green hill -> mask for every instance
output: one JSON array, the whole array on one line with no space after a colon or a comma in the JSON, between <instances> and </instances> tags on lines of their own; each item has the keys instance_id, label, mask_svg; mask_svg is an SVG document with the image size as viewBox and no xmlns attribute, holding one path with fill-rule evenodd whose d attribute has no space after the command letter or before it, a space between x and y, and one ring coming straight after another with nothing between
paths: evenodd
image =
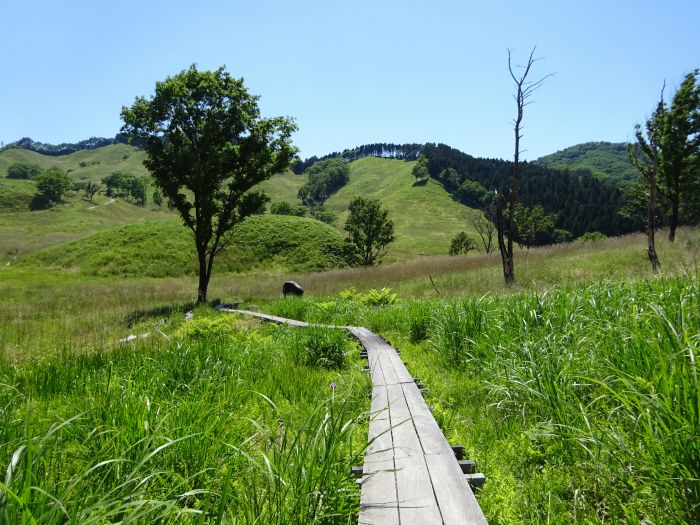
<instances>
[{"instance_id":1,"label":"green hill","mask_svg":"<svg viewBox=\"0 0 700 525\"><path fill-rule=\"evenodd\" d=\"M481 213L455 201L443 187L431 179L425 185L416 185L411 172L415 163L399 160L368 157L351 162L349 183L326 201L326 208L339 214L338 226L341 230L347 216L347 209L352 198L359 195L379 198L384 207L388 208L390 216L395 226L395 242L390 245L388 251L388 260L402 260L421 255L447 255L451 239L462 230L477 238L469 221Z\"/></svg>"},{"instance_id":2,"label":"green hill","mask_svg":"<svg viewBox=\"0 0 700 525\"><path fill-rule=\"evenodd\" d=\"M149 174L143 166L145 154L136 148L125 144L117 144L90 150L81 150L68 155L56 156L43 155L27 149L11 148L0 151L0 177L4 177L9 166L16 162L35 164L44 169L55 167L61 168L76 180L83 181L90 180L96 182L109 175L114 171L122 171L137 176L145 176Z\"/></svg>"},{"instance_id":3,"label":"green hill","mask_svg":"<svg viewBox=\"0 0 700 525\"><path fill-rule=\"evenodd\" d=\"M544 166L555 169L589 169L597 178L610 178L618 181L635 179L638 175L629 162L626 143L594 142L589 142L570 147L552 154L541 157L535 161Z\"/></svg>"},{"instance_id":4,"label":"green hill","mask_svg":"<svg viewBox=\"0 0 700 525\"><path fill-rule=\"evenodd\" d=\"M198 269L191 233L176 218L115 227L82 239L50 247L19 259L15 266L70 270L89 275L131 277L157 277L195 275ZM340 265L339 255L342 245L342 237L334 228L313 219L283 216L264 215L250 217L238 226L230 247L216 259L215 266L218 271L247 271L257 269L268 269L302 271L329 269Z\"/></svg>"}]
</instances>

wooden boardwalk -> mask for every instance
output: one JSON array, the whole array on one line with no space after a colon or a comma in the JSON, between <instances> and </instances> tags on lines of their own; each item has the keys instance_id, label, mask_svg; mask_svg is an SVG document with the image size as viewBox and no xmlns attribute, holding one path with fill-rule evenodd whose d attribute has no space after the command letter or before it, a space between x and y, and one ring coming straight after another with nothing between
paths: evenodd
<instances>
[{"instance_id":1,"label":"wooden boardwalk","mask_svg":"<svg viewBox=\"0 0 700 525\"><path fill-rule=\"evenodd\" d=\"M362 327L334 327L346 329L356 337L366 350L372 382L371 414L368 434L369 444L366 452L361 483L361 507L359 521L360 525L467 524L485 524L486 520L459 464L452 448L442 433L415 383L395 349L381 337ZM297 326L314 326L308 323L244 310L222 310L234 313L252 315L265 320Z\"/></svg>"}]
</instances>

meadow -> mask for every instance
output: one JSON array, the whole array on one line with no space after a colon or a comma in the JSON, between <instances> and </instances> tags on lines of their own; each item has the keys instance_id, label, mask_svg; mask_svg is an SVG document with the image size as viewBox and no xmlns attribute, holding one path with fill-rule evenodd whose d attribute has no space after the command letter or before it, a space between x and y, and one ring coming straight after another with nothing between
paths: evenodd
<instances>
[{"instance_id":1,"label":"meadow","mask_svg":"<svg viewBox=\"0 0 700 525\"><path fill-rule=\"evenodd\" d=\"M365 445L369 384L354 342L342 332L293 329L262 324L193 305L194 277L124 278L29 266L0 269L0 459L0 523L350 523L356 521L359 492L349 468L360 463ZM372 268L294 274L275 271L215 275L209 295L224 302L243 301L243 306L305 320L363 325L392 339L413 373L428 387L427 400L450 442L463 444L488 481L477 497L490 523L692 523L698 521L700 404L695 356L700 344L699 231L687 228L675 244L658 243L665 275L651 277L641 235L518 252L516 288L504 289L497 254L423 258ZM281 281L292 276L308 290L305 299L277 299ZM367 292L389 286L391 293Z\"/></svg>"}]
</instances>

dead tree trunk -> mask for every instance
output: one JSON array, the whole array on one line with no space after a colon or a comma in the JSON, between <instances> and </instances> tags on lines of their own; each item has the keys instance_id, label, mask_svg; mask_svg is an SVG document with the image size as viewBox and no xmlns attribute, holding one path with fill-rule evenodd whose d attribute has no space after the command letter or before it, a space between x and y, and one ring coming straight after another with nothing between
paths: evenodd
<instances>
[{"instance_id":1,"label":"dead tree trunk","mask_svg":"<svg viewBox=\"0 0 700 525\"><path fill-rule=\"evenodd\" d=\"M534 55L536 47L530 53L526 66L522 66L523 71L519 76L515 73L510 50L508 50L508 66L509 72L515 84L516 90L514 97L516 101L517 111L514 121L514 158L510 188L508 195L507 222L503 223L503 195L497 200L496 207L499 249L502 257L505 285L510 286L515 279L513 252L513 232L515 231L514 216L521 175L520 152L520 141L522 137L522 123L525 106L531 103L530 99L534 91L538 89L550 74L534 82L526 80L535 61Z\"/></svg>"}]
</instances>

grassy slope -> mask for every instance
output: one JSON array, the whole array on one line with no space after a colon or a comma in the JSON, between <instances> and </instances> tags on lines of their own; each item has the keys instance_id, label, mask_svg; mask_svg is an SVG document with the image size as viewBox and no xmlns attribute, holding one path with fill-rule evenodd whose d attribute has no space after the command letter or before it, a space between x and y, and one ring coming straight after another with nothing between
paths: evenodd
<instances>
[{"instance_id":1,"label":"grassy slope","mask_svg":"<svg viewBox=\"0 0 700 525\"><path fill-rule=\"evenodd\" d=\"M369 157L352 162L349 183L326 201L326 207L340 215L338 224L341 229L346 219L348 205L353 198L359 195L379 198L384 207L388 208L395 227L395 242L389 246L387 260L407 259L419 255L429 255L446 254L452 238L462 230L475 235L468 219L478 215L477 212L454 201L443 188L432 180L422 186L415 186L411 172L414 162Z\"/></svg>"},{"instance_id":2,"label":"grassy slope","mask_svg":"<svg viewBox=\"0 0 700 525\"><path fill-rule=\"evenodd\" d=\"M142 163L145 157L144 153L131 146L123 144L116 144L92 150L82 150L65 156L47 156L29 150L19 149L10 149L0 152L0 177L5 177L7 168L13 163L18 162L36 164L45 169L53 167L58 167L66 171L77 180L91 180L97 182L114 171L121 171L138 176L144 176L149 175ZM87 163L87 167L80 167L81 162Z\"/></svg>"},{"instance_id":3,"label":"grassy slope","mask_svg":"<svg viewBox=\"0 0 700 525\"><path fill-rule=\"evenodd\" d=\"M285 201L293 205L300 204L297 195L299 188L307 181L307 176L303 175L296 175L291 172L275 175L270 179L260 184L259 188L263 190L271 199L271 204L277 202Z\"/></svg>"},{"instance_id":4,"label":"grassy slope","mask_svg":"<svg viewBox=\"0 0 700 525\"><path fill-rule=\"evenodd\" d=\"M197 274L197 265L191 233L176 218L169 220L126 225L109 229L79 240L47 248L21 259L17 263L20 267L49 268L79 271L87 275L133 277L168 277ZM233 239L233 245L216 259L216 271L236 271L268 268L299 270L320 270L337 266L337 261L330 253L339 251L343 238L331 227L314 219L267 215L251 217L238 226Z\"/></svg>"}]
</instances>

